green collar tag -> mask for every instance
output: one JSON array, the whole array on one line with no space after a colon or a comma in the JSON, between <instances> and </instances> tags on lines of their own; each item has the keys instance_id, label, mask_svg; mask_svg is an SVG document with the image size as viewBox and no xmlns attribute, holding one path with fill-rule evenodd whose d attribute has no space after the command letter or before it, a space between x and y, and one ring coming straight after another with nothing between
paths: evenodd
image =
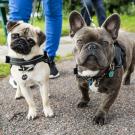
<instances>
[{"instance_id":1,"label":"green collar tag","mask_svg":"<svg viewBox=\"0 0 135 135\"><path fill-rule=\"evenodd\" d=\"M110 70L108 74L109 78L112 78L114 75L114 70Z\"/></svg>"}]
</instances>

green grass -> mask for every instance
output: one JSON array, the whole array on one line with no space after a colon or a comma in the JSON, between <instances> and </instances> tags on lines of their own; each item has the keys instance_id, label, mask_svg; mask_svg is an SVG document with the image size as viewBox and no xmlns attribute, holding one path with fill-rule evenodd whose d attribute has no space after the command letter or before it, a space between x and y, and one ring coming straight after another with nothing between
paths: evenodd
<instances>
[{"instance_id":1,"label":"green grass","mask_svg":"<svg viewBox=\"0 0 135 135\"><path fill-rule=\"evenodd\" d=\"M4 77L8 75L9 75L10 71L10 65L8 64L0 64L0 78Z\"/></svg>"},{"instance_id":2,"label":"green grass","mask_svg":"<svg viewBox=\"0 0 135 135\"><path fill-rule=\"evenodd\" d=\"M131 16L123 15L121 17L121 28L127 31L134 32L135 32L135 24L134 26L135 20L135 16ZM63 21L62 32L62 36L68 35L69 33L68 15L68 14L67 12L65 16L64 14ZM0 64L0 77L3 77L8 75L10 70L10 66L7 64ZM0 24L0 45L2 45L6 44L6 38L4 37L4 33L2 28ZM35 18L34 23L33 25L39 27L40 27L40 29L44 31L44 22L45 21L41 20L40 21L36 19ZM96 17L93 17L94 22L96 25L97 26L98 26L97 19ZM61 56L57 56L56 59L56 61L58 61L62 59Z\"/></svg>"},{"instance_id":3,"label":"green grass","mask_svg":"<svg viewBox=\"0 0 135 135\"><path fill-rule=\"evenodd\" d=\"M6 40L3 29L2 28L1 23L0 25L0 45L4 45L6 42Z\"/></svg>"},{"instance_id":4,"label":"green grass","mask_svg":"<svg viewBox=\"0 0 135 135\"><path fill-rule=\"evenodd\" d=\"M123 29L130 32L135 32L135 16L130 16L124 15L122 16L121 17L121 25L122 29Z\"/></svg>"}]
</instances>

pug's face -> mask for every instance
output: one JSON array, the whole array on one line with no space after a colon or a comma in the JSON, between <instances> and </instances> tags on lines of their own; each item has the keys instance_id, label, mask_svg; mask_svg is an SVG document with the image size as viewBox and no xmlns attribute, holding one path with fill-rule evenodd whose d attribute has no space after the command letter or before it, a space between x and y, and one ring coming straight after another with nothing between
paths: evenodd
<instances>
[{"instance_id":1,"label":"pug's face","mask_svg":"<svg viewBox=\"0 0 135 135\"><path fill-rule=\"evenodd\" d=\"M45 40L45 36L43 32L39 29L27 23L22 22L18 21L20 22L8 22L7 25L7 29L9 34L8 35L8 44L12 50L16 52L17 53L24 55L26 55L30 54L31 51L34 46L40 46Z\"/></svg>"},{"instance_id":2,"label":"pug's face","mask_svg":"<svg viewBox=\"0 0 135 135\"><path fill-rule=\"evenodd\" d=\"M82 17L78 12L74 11L70 14L69 20L70 26L70 33L71 37L73 37L75 44L74 49L73 53L74 52L75 59L77 64L84 69L87 69L95 71L98 70L102 69L109 66L112 62L114 58L114 46L113 44L118 35L118 31L120 26L120 19L118 15L116 14L113 15L108 18L104 23L101 28L93 28L87 27Z\"/></svg>"}]
</instances>

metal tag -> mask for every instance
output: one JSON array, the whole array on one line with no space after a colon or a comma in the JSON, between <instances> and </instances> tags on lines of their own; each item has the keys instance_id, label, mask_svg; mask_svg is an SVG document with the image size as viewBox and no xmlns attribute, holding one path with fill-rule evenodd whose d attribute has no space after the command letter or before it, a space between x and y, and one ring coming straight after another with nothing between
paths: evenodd
<instances>
[{"instance_id":1,"label":"metal tag","mask_svg":"<svg viewBox=\"0 0 135 135\"><path fill-rule=\"evenodd\" d=\"M89 86L91 86L93 82L93 79L90 79L88 83L89 83Z\"/></svg>"},{"instance_id":2,"label":"metal tag","mask_svg":"<svg viewBox=\"0 0 135 135\"><path fill-rule=\"evenodd\" d=\"M23 75L22 76L22 80L25 80L29 77L25 74Z\"/></svg>"},{"instance_id":3,"label":"metal tag","mask_svg":"<svg viewBox=\"0 0 135 135\"><path fill-rule=\"evenodd\" d=\"M110 72L108 74L109 78L112 78L114 75L114 70L110 70Z\"/></svg>"}]
</instances>

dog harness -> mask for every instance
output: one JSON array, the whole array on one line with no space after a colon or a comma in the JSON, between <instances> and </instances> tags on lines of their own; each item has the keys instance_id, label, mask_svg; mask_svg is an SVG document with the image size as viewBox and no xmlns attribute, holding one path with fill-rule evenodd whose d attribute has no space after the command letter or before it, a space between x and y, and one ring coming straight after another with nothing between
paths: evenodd
<instances>
[{"instance_id":1,"label":"dog harness","mask_svg":"<svg viewBox=\"0 0 135 135\"><path fill-rule=\"evenodd\" d=\"M16 58L11 58L13 57L6 56L6 63L12 64L11 65L11 66L14 65L19 66L21 67L17 70L24 72L25 71L29 71L27 72L33 71L36 64L40 62L43 62L49 64L49 59L47 53L48 52L44 52L44 55L38 55L29 60L20 59ZM25 74L23 74L22 77L23 80L26 80L28 76Z\"/></svg>"},{"instance_id":2,"label":"dog harness","mask_svg":"<svg viewBox=\"0 0 135 135\"><path fill-rule=\"evenodd\" d=\"M78 79L84 80L88 82L89 86L91 86L96 79L96 83L98 86L100 81L103 77L112 78L114 75L115 71L117 68L121 68L124 64L124 60L125 56L124 50L118 45L118 42L116 42L114 43L115 51L115 56L114 60L112 64L110 64L110 66L105 68L101 70L100 71L97 75L93 77L89 76L83 76L78 73L78 65L76 65L76 67L74 69L74 73Z\"/></svg>"}]
</instances>

